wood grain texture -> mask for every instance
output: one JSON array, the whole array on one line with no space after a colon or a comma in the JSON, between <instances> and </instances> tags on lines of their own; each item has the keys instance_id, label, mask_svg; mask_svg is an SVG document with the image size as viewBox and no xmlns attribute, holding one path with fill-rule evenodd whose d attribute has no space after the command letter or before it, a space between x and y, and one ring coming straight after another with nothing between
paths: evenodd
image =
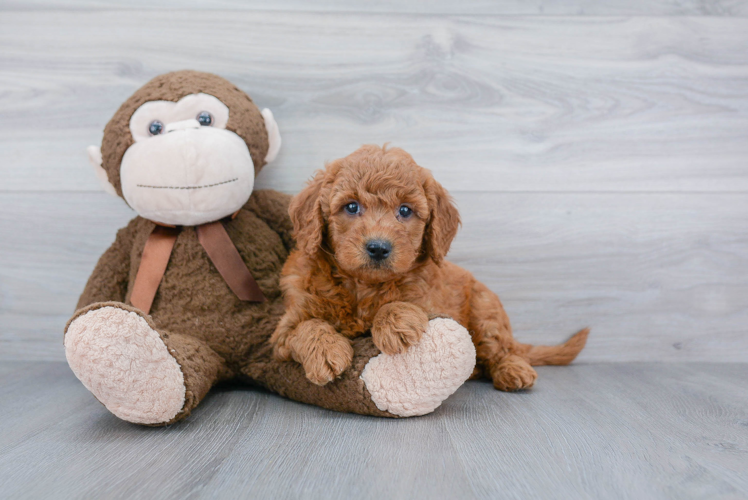
<instances>
[{"instance_id":1,"label":"wood grain texture","mask_svg":"<svg viewBox=\"0 0 748 500\"><path fill-rule=\"evenodd\" d=\"M608 0L603 2L591 0L567 0L563 1L543 0L443 0L418 1L382 0L374 2L363 0L316 0L311 2L302 0L275 0L271 3L259 0L172 0L155 2L143 0L5 0L0 6L0 10L27 10L46 9L63 10L86 9L163 9L167 8L205 10L292 11L439 14L504 15L573 15L580 16L599 15L653 16L657 15L674 16L744 16L748 11L748 3L744 0Z\"/></svg>"},{"instance_id":2,"label":"wood grain texture","mask_svg":"<svg viewBox=\"0 0 748 500\"><path fill-rule=\"evenodd\" d=\"M463 227L448 258L468 269L501 296L519 339L535 343L555 343L586 325L594 328L587 347L580 357L581 361L748 361L748 339L745 334L748 315L748 198L741 194L632 194L582 193L571 196L561 193L454 193L463 218ZM60 334L97 259L114 239L115 231L134 215L122 201L102 193L0 193L0 348L0 359L35 359L64 360Z\"/></svg>"},{"instance_id":3,"label":"wood grain texture","mask_svg":"<svg viewBox=\"0 0 748 500\"><path fill-rule=\"evenodd\" d=\"M85 146L100 142L102 129L122 101L152 76L174 69L196 68L221 74L249 92L261 106L274 110L285 142L277 162L261 174L260 185L293 192L324 162L347 154L363 143L391 142L408 150L450 188L462 191L693 191L748 192L748 21L738 17L555 17L386 15L357 13L85 10L81 11L5 11L0 18L0 144L2 191L99 190L87 165Z\"/></svg>"},{"instance_id":4,"label":"wood grain texture","mask_svg":"<svg viewBox=\"0 0 748 500\"><path fill-rule=\"evenodd\" d=\"M279 1L5 0L0 6L0 326L0 498L480 498L747 498L748 492L748 211L748 0L592 0ZM133 214L123 202L101 193L86 159L85 146L99 143L104 125L122 101L152 76L184 67L210 71L229 78L277 116L284 142L279 159L261 173L257 185L294 193L324 161L345 155L363 143L391 142L408 150L454 194L465 222L449 258L472 271L501 296L521 341L552 344L585 325L594 327L588 346L575 366L541 369L538 385L528 393L503 395L484 382L468 382L433 415L396 421L333 413L245 387L217 388L187 421L169 428L151 429L126 424L108 413L74 377L64 362L61 332L97 259Z\"/></svg>"},{"instance_id":5,"label":"wood grain texture","mask_svg":"<svg viewBox=\"0 0 748 500\"><path fill-rule=\"evenodd\" d=\"M748 188L748 23L742 16L747 2L466 2L304 3L287 0L262 11L254 2L180 3L185 9L137 10L146 5L80 1L63 5L53 2L5 2L0 5L0 190L0 359L63 359L60 333L97 258L132 214L122 203L101 193L86 159L85 146L98 143L105 123L124 99L153 75L187 66L224 75L275 112L284 140L279 160L262 171L257 185L294 193L325 161L347 154L363 143L390 141L407 149L457 197L465 224L450 256L498 292L508 308L519 339L550 344L588 324L594 331L582 361L748 361L748 251L746 192ZM457 6L469 15L452 15Z\"/></svg>"},{"instance_id":6,"label":"wood grain texture","mask_svg":"<svg viewBox=\"0 0 748 500\"><path fill-rule=\"evenodd\" d=\"M578 498L744 498L748 493L748 431L747 364L599 364L540 369L538 386L525 394L504 394L483 382L468 382L433 414L414 419L390 420L336 413L295 403L270 394L240 387L216 389L186 421L168 428L147 428L127 424L107 412L74 377L64 363L0 363L0 490L6 498L405 498L415 499Z\"/></svg>"}]
</instances>

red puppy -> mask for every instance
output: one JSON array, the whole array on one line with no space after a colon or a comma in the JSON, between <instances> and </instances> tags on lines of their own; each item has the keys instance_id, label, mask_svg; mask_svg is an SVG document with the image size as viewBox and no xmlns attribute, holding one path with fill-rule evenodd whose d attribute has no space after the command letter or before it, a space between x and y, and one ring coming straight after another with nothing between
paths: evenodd
<instances>
[{"instance_id":1,"label":"red puppy","mask_svg":"<svg viewBox=\"0 0 748 500\"><path fill-rule=\"evenodd\" d=\"M318 171L307 187L292 200L289 211L294 224L297 246L284 265L282 281L286 311L271 339L277 357L302 363L310 381L320 385L328 383L350 366L353 354L350 339L371 332L373 343L383 352L389 354L402 352L419 341L431 317L448 315L469 330L476 348L477 362L473 378L483 376L491 379L498 390L509 391L530 388L538 375L531 365L562 365L570 363L584 347L589 330L584 329L560 346L533 346L517 342L513 337L509 320L497 295L475 279L470 272L444 260L460 223L459 214L446 190L434 179L429 171L417 165L409 154L398 148L389 149L368 145Z\"/></svg>"}]
</instances>

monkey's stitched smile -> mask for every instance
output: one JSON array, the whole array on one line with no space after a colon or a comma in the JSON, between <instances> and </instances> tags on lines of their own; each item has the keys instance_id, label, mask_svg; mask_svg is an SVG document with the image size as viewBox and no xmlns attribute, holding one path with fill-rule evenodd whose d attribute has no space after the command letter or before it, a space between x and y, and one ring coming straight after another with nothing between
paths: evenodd
<instances>
[{"instance_id":1,"label":"monkey's stitched smile","mask_svg":"<svg viewBox=\"0 0 748 500\"><path fill-rule=\"evenodd\" d=\"M238 178L234 178L229 180L217 183L199 186L186 186L182 187L178 186L155 186L149 185L137 184L137 187L156 189L167 189L186 190L207 188L217 186L234 182L238 181Z\"/></svg>"}]
</instances>

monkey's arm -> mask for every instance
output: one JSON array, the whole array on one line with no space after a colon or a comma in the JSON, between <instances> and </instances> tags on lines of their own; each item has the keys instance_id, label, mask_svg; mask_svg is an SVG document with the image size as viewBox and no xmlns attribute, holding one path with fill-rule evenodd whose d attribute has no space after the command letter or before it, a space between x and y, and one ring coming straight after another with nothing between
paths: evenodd
<instances>
[{"instance_id":1,"label":"monkey's arm","mask_svg":"<svg viewBox=\"0 0 748 500\"><path fill-rule=\"evenodd\" d=\"M250 198L243 208L252 211L255 215L261 219L280 236L287 250L291 250L295 247L295 242L292 236L293 226L288 212L288 208L292 197L293 196L273 190L258 190L253 192Z\"/></svg>"},{"instance_id":2,"label":"monkey's arm","mask_svg":"<svg viewBox=\"0 0 748 500\"><path fill-rule=\"evenodd\" d=\"M113 301L124 302L126 297L130 267L130 255L133 243L135 224L137 219L133 219L128 225L118 231L115 241L100 258L86 285L77 305L77 310L93 303Z\"/></svg>"}]
</instances>

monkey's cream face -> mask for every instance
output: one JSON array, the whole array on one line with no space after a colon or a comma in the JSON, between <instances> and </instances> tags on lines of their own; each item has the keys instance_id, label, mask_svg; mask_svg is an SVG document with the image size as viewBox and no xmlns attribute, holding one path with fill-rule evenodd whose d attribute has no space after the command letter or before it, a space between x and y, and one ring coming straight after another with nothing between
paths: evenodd
<instances>
[{"instance_id":1,"label":"monkey's cream face","mask_svg":"<svg viewBox=\"0 0 748 500\"><path fill-rule=\"evenodd\" d=\"M176 102L164 101L151 101L144 104L133 113L129 125L135 143L128 148L122 160L120 173L123 195L128 204L144 218L168 225L196 225L217 220L234 213L246 203L253 189L255 171L248 147L242 138L225 128L229 117L229 108L215 97L205 94L191 94Z\"/></svg>"}]
</instances>

